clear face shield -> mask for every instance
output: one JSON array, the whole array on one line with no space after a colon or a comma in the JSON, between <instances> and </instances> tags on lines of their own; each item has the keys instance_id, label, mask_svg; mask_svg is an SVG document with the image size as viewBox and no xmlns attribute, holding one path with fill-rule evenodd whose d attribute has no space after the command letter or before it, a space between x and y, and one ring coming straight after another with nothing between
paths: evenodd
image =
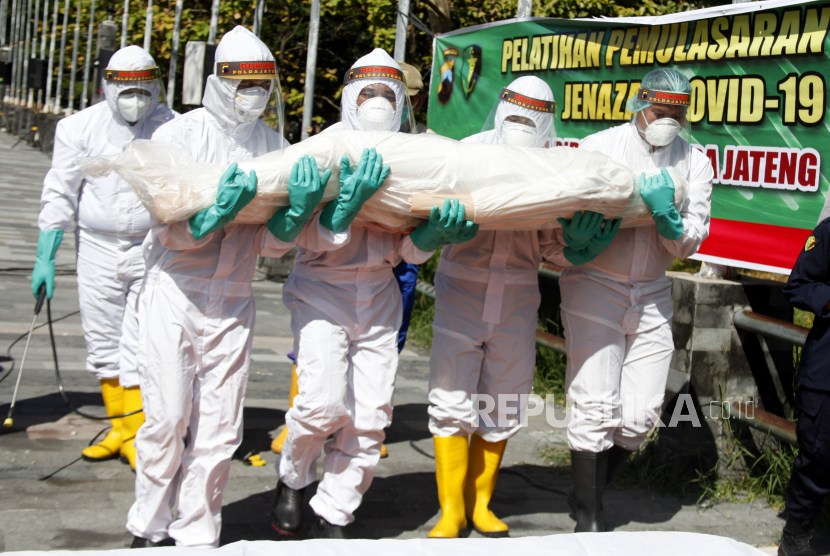
<instances>
[{"instance_id":1,"label":"clear face shield","mask_svg":"<svg viewBox=\"0 0 830 556\"><path fill-rule=\"evenodd\" d=\"M556 105L555 101L536 99L503 87L483 127L481 132L495 131L501 143L527 147L548 148L555 146L556 134L555 118L556 114Z\"/></svg>"},{"instance_id":2,"label":"clear face shield","mask_svg":"<svg viewBox=\"0 0 830 556\"><path fill-rule=\"evenodd\" d=\"M280 83L277 73L276 63L271 61L253 61L249 62L216 62L214 72L217 77L237 82L234 95L234 112L239 122L249 122L259 119L274 130L279 136L283 137L284 115L284 106Z\"/></svg>"},{"instance_id":3,"label":"clear face shield","mask_svg":"<svg viewBox=\"0 0 830 556\"><path fill-rule=\"evenodd\" d=\"M154 67L138 70L121 70L108 68L104 72L102 90L107 101L114 110L129 124L135 124L155 108L156 103L166 105L167 101L164 87L161 81L159 68Z\"/></svg>"},{"instance_id":4,"label":"clear face shield","mask_svg":"<svg viewBox=\"0 0 830 556\"><path fill-rule=\"evenodd\" d=\"M639 109L633 114L631 122L635 129L639 139L626 146L626 162L631 167L674 167L688 179L690 172L692 141L690 124L687 114L691 101L691 94L640 88L636 98L629 100L630 108ZM640 159L641 165L633 164Z\"/></svg>"},{"instance_id":5,"label":"clear face shield","mask_svg":"<svg viewBox=\"0 0 830 556\"><path fill-rule=\"evenodd\" d=\"M361 80L367 84L360 89L357 99L357 118L361 129L365 131L397 131L408 133L416 133L412 108L409 97L406 93L405 81L403 72L397 68L382 66L351 68L346 74L344 81L344 86L354 82L362 86ZM396 120L400 116L400 126L396 129ZM396 94L396 88L401 94Z\"/></svg>"}]
</instances>

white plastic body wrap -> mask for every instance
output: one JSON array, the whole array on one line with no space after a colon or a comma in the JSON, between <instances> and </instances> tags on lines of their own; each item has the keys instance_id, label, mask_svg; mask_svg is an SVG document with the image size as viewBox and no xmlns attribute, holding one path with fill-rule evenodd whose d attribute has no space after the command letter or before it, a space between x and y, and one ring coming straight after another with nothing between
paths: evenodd
<instances>
[{"instance_id":1,"label":"white plastic body wrap","mask_svg":"<svg viewBox=\"0 0 830 556\"><path fill-rule=\"evenodd\" d=\"M676 532L624 532L617 531L601 534L561 534L546 536L497 539L470 538L446 539L438 542L421 538L402 540L389 539L377 540L356 539L352 540L315 539L292 542L266 541L240 541L217 548L199 548L181 547L151 548L141 554L156 556L273 556L277 554L283 556L386 556L392 554L400 556L479 556L495 554L520 554L524 556L546 556L556 554L572 556L764 556L765 552L729 538L703 534ZM113 550L49 551L11 552L7 556L134 556L128 549Z\"/></svg>"},{"instance_id":2,"label":"white plastic body wrap","mask_svg":"<svg viewBox=\"0 0 830 556\"><path fill-rule=\"evenodd\" d=\"M556 217L570 218L576 210L600 211L608 218L624 217L626 226L652 223L650 212L638 193L640 171L617 164L605 155L569 148L536 149L504 145L463 143L430 134L409 135L400 133L330 130L286 149L238 164L243 171L255 170L258 177L257 198L236 217L235 222L263 224L281 207L288 203L288 179L293 164L303 155L313 156L320 168L333 170L323 203L335 198L338 192L340 158L347 155L355 168L364 148L375 147L392 170L382 189L365 204L357 219L397 231L408 231L428 216L431 207L455 196L465 203L468 217L486 229L540 229L558 227ZM162 222L182 221L215 202L218 181L225 168L197 162L173 145L151 141L134 141L122 154L75 160L86 174L100 177L114 170L130 185L152 215ZM679 208L687 198L688 183L680 173L670 170L675 186L675 205Z\"/></svg>"}]
</instances>

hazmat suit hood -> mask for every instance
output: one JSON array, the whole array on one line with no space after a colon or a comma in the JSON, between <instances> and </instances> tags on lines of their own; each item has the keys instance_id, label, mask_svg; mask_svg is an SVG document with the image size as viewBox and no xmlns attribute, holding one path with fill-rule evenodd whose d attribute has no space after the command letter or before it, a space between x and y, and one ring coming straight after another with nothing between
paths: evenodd
<instances>
[{"instance_id":1,"label":"hazmat suit hood","mask_svg":"<svg viewBox=\"0 0 830 556\"><path fill-rule=\"evenodd\" d=\"M399 132L404 109L408 102L404 83L402 79L403 73L398 63L383 49L377 48L370 53L360 58L352 65L351 69L376 67L381 68L393 68L401 74L401 80L384 77L371 77L353 80L344 85L341 102L341 129L362 130L358 117L358 110L357 101L360 93L365 87L375 84L382 84L391 88L396 98L395 114L393 118L393 124L389 131L394 132Z\"/></svg>"},{"instance_id":2,"label":"hazmat suit hood","mask_svg":"<svg viewBox=\"0 0 830 556\"><path fill-rule=\"evenodd\" d=\"M477 138L475 142L494 143L507 143L502 136L502 127L506 118L510 116L518 116L530 119L535 123L537 135L534 147L539 148L555 146L556 133L554 121L555 111L555 102L553 93L549 85L537 77L531 76L524 76L515 80L507 87L502 90L485 123L480 134L471 137ZM528 99L538 105L538 110L526 107Z\"/></svg>"},{"instance_id":3,"label":"hazmat suit hood","mask_svg":"<svg viewBox=\"0 0 830 556\"><path fill-rule=\"evenodd\" d=\"M257 124L258 118L249 119L237 112L235 101L240 80L227 78L216 75L214 69L214 73L208 77L202 101L204 107L216 120L222 129L237 142L244 142L251 134ZM215 67L224 62L275 62L274 58L267 46L254 34L242 26L237 26L223 36L215 52ZM274 93L274 88L278 86L277 81L273 79L269 95Z\"/></svg>"},{"instance_id":4,"label":"hazmat suit hood","mask_svg":"<svg viewBox=\"0 0 830 556\"><path fill-rule=\"evenodd\" d=\"M150 54L139 46L131 45L119 50L111 57L103 77L102 87L106 101L118 124L134 126L154 113L158 107L159 99L162 94L162 87L156 63ZM133 122L129 122L124 118L118 105L118 97L129 89L140 89L150 92L149 106L139 119ZM154 70L155 78L144 78L144 80L119 80L111 78L114 73L133 72L138 72L142 70Z\"/></svg>"}]
</instances>

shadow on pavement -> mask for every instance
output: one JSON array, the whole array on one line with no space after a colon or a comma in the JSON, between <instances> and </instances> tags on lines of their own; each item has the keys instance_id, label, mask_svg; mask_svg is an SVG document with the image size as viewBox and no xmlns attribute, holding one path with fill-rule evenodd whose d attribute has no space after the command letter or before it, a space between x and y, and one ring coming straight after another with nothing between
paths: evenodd
<instances>
[{"instance_id":1,"label":"shadow on pavement","mask_svg":"<svg viewBox=\"0 0 830 556\"><path fill-rule=\"evenodd\" d=\"M0 427L0 436L24 431L30 426L57 421L62 417L72 412L58 392L52 394L24 399L18 398L15 408L14 419L14 424L11 428ZM104 416L107 414L103 410L103 400L100 393L78 392L66 391L67 396L76 407L100 406L102 410L94 410L89 413ZM0 415L5 416L8 412L10 403L0 405Z\"/></svg>"}]
</instances>

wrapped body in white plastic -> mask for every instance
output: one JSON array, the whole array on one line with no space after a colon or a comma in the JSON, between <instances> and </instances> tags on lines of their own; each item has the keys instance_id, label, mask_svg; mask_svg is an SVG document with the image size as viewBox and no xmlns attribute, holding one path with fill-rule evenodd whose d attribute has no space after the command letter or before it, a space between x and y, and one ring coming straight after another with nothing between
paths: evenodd
<instances>
[{"instance_id":1,"label":"wrapped body in white plastic","mask_svg":"<svg viewBox=\"0 0 830 556\"><path fill-rule=\"evenodd\" d=\"M357 218L394 231L410 231L445 197L459 198L465 204L468 217L485 229L542 229L559 227L556 217L571 217L576 210L594 210L610 218L625 217L624 226L651 224L650 212L640 198L637 185L641 171L620 165L603 154L567 148L538 149L490 144L468 144L427 134L417 135L375 131L331 130L289 148L239 163L242 171L256 170L258 181L257 198L236 217L236 223L264 224L288 199L289 169L303 155L313 156L321 169L330 168L333 174L321 205L336 197L341 156L357 161L364 148L375 147L392 170L382 189L366 203ZM117 156L78 160L79 167L91 175L105 175L114 170L131 186L151 214L164 223L183 220L214 203L218 180L225 168L195 160L184 151L165 143L137 142ZM688 185L683 175L674 171L676 206L681 207L687 198Z\"/></svg>"}]
</instances>

